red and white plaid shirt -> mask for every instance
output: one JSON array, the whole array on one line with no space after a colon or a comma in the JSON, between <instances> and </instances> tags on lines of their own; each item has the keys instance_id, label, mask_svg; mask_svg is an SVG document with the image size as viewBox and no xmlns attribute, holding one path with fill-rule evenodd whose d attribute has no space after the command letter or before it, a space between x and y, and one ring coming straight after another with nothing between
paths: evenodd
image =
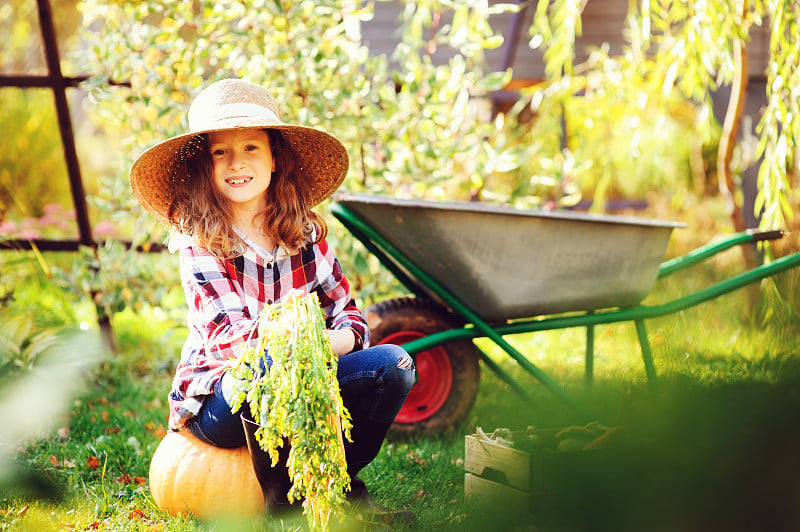
<instances>
[{"instance_id":1,"label":"red and white plaid shirt","mask_svg":"<svg viewBox=\"0 0 800 532\"><path fill-rule=\"evenodd\" d=\"M187 238L180 250L180 272L188 307L189 335L183 347L169 399L170 409L169 427L176 429L198 413L206 396L211 393L215 384L243 351L248 338L252 346L257 341L254 326L263 306L282 301L293 288L308 293L315 292L327 317L326 324L329 329L351 328L356 336L354 351L368 346L369 334L365 319L351 297L348 283L333 252L325 240L290 255L280 248L274 256L246 240L247 248L242 256L225 260L219 259Z\"/></svg>"}]
</instances>

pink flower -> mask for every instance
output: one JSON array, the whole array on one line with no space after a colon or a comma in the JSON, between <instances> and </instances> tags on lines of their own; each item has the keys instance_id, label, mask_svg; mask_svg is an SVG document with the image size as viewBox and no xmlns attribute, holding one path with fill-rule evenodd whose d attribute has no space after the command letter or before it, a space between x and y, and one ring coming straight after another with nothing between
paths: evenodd
<instances>
[{"instance_id":1,"label":"pink flower","mask_svg":"<svg viewBox=\"0 0 800 532\"><path fill-rule=\"evenodd\" d=\"M18 238L25 240L31 240L41 238L41 235L39 231L35 229L26 228L19 232Z\"/></svg>"},{"instance_id":2,"label":"pink flower","mask_svg":"<svg viewBox=\"0 0 800 532\"><path fill-rule=\"evenodd\" d=\"M97 224L93 229L94 235L100 237L109 236L113 234L115 230L114 224L111 221L105 220Z\"/></svg>"},{"instance_id":3,"label":"pink flower","mask_svg":"<svg viewBox=\"0 0 800 532\"><path fill-rule=\"evenodd\" d=\"M62 212L62 206L59 204L48 204L43 206L43 212L47 215L51 215L51 216L59 214Z\"/></svg>"},{"instance_id":4,"label":"pink flower","mask_svg":"<svg viewBox=\"0 0 800 532\"><path fill-rule=\"evenodd\" d=\"M14 221L8 220L6 221L0 222L0 234L12 234L16 232L18 227Z\"/></svg>"},{"instance_id":5,"label":"pink flower","mask_svg":"<svg viewBox=\"0 0 800 532\"><path fill-rule=\"evenodd\" d=\"M60 218L50 214L46 214L39 219L39 224L42 226L52 225L57 226L60 222Z\"/></svg>"}]
</instances>

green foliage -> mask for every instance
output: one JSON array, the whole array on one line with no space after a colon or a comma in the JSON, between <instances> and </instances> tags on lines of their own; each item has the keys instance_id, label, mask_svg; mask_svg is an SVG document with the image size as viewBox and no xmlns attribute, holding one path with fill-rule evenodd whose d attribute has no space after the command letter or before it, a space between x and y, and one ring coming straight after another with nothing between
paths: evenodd
<instances>
[{"instance_id":1,"label":"green foliage","mask_svg":"<svg viewBox=\"0 0 800 532\"><path fill-rule=\"evenodd\" d=\"M482 50L503 41L488 26L489 7L477 0L452 7L449 3L408 3L400 21L404 39L393 56L398 66L390 73L386 56L371 56L359 37L358 22L371 16L371 4L359 9L331 1L327 2L259 2L245 6L238 3L146 3L106 6L88 1L83 8L87 26L104 28L86 33L90 48L85 69L113 79L131 80L131 89L102 89L102 77L90 84L98 101L97 115L108 128L120 127L133 132L125 146L134 151L185 129L184 114L192 96L209 82L222 77L239 76L267 85L278 99L285 120L332 131L345 143L352 158L350 188L421 195L432 189L441 196L441 185L448 181L464 197L481 166L481 149L489 130L472 108L470 98L500 87L504 77L485 73ZM436 46L448 46L454 53L449 65L435 66L429 57ZM444 27L433 27L440 11L452 12L452 22ZM422 35L430 31L435 33L429 40Z\"/></svg>"},{"instance_id":2,"label":"green foliage","mask_svg":"<svg viewBox=\"0 0 800 532\"><path fill-rule=\"evenodd\" d=\"M800 10L796 2L758 0L741 2L713 1L698 3L660 1L631 4L628 20L627 47L620 57L610 58L604 50L595 51L587 62L573 69L575 37L580 34L580 1L558 0L539 3L531 30L533 48L543 46L548 82L532 96L532 107L540 113L534 128L551 132L546 138L554 139L560 130L552 118L563 115L567 130L563 133L576 160L591 162L594 167L584 185L595 194L595 200L620 187L621 181L610 182L621 170L650 168L640 174L623 177L644 186L656 184L659 173L679 176L668 185L681 187L688 183L680 175L697 178L689 173L687 163L705 150L697 143L715 144L717 133L711 110L711 91L731 83L741 65L736 64L734 49L737 44L747 45L752 27L771 19L770 60L767 72L767 105L757 129L759 138L757 155L763 156L759 172L759 190L755 207L756 214L763 212L762 227L771 228L783 227L792 218L789 192L794 184L797 146L800 141L800 123L796 93L800 82L795 40L800 22ZM646 141L651 134L662 137L669 130L671 142L662 144L681 147L677 158L659 150L659 144ZM609 130L619 125L625 131L592 131L592 126L582 127L580 122L606 125ZM610 160L619 151L633 159L633 166ZM551 157L561 149L548 142L545 155ZM699 106L697 112L689 111L689 101L676 108L684 98ZM575 103L579 100L587 102L585 107Z\"/></svg>"},{"instance_id":3,"label":"green foliage","mask_svg":"<svg viewBox=\"0 0 800 532\"><path fill-rule=\"evenodd\" d=\"M344 491L349 485L342 435L349 439L351 425L350 416L343 404L336 377L338 358L331 348L318 298L313 294L266 307L258 319L258 338L237 360L231 371L235 381L237 395L231 406L233 411L238 411L246 400L255 422L259 425L255 434L259 443L270 456L274 466L279 460L278 449L284 445L291 445L286 464L293 485L287 494L290 501L303 499L304 512L312 529L327 530L330 516L344 501ZM264 371L267 355L273 360L269 371Z\"/></svg>"},{"instance_id":4,"label":"green foliage","mask_svg":"<svg viewBox=\"0 0 800 532\"><path fill-rule=\"evenodd\" d=\"M16 329L19 333L29 331L33 335L43 332L55 334L65 329L78 328L84 329L96 320L94 307L90 301L86 301L83 293L78 291L72 286L64 286L58 272L68 268L72 259L71 255L57 252L41 253L34 249L29 251L16 251L6 250L0 256L0 313L7 317L8 324L17 323Z\"/></svg>"},{"instance_id":5,"label":"green foliage","mask_svg":"<svg viewBox=\"0 0 800 532\"><path fill-rule=\"evenodd\" d=\"M710 91L730 82L735 73L732 42L747 41L751 27L760 24L767 8L777 15L772 54L785 69L770 83L775 95L762 123L761 148L765 154L758 207L765 206L765 223L777 224L776 216L785 215L794 142L788 122L800 113L792 112L791 88L777 90L799 70L791 65L792 6L766 2L688 4L677 2L632 3L628 21L628 44L618 57L598 48L581 65L574 65L574 40L581 33L580 1L538 2L529 46L544 48L548 81L527 91L512 113L492 119L485 97L511 79L512 72L488 73L483 52L503 42L488 23L492 14L520 8L477 0L455 3L431 0L403 3L397 29L403 38L390 57L371 54L360 38L359 24L372 16L373 4L355 5L339 2L151 2L106 4L93 0L82 4L89 52L76 57L84 71L99 73L86 85L92 92L96 122L109 130L126 131L118 174L109 177L94 202L133 230L138 242L150 241L162 231L139 208L127 188L127 170L134 155L150 144L186 129L185 113L192 96L213 80L237 75L267 85L276 94L284 120L327 129L343 140L352 159L345 189L411 197L490 200L523 206L566 207L591 199L594 209L602 209L603 198L645 197L654 189L701 190L719 132L710 108ZM339 250L354 250L341 257L355 291L366 300L375 300L399 290L392 278L336 225L330 238ZM516 118L531 109L536 115L531 124ZM132 87L108 86L106 80L129 81Z\"/></svg>"},{"instance_id":6,"label":"green foliage","mask_svg":"<svg viewBox=\"0 0 800 532\"><path fill-rule=\"evenodd\" d=\"M800 136L796 91L800 85L795 40L800 22L800 9L795 2L755 0L742 2L709 2L691 5L674 2L660 2L655 4L651 13L643 13L643 28L651 22L658 33L656 56L667 69L664 88L672 87L673 81L682 93L698 101L707 101L711 90L730 83L740 65L736 65L733 52L736 41L747 47L752 27L771 19L769 58L767 69L767 102L756 131L759 136L756 156L762 157L758 173L758 193L755 204L755 214L761 214L761 226L765 228L781 228L793 216L789 203L797 149Z\"/></svg>"},{"instance_id":7,"label":"green foliage","mask_svg":"<svg viewBox=\"0 0 800 532\"><path fill-rule=\"evenodd\" d=\"M713 1L700 4L688 4L677 2L655 2L650 4L650 11L643 13L640 22L642 41L645 45L652 44L657 59L665 71L665 89L671 90L673 81L682 94L699 102L706 102L710 96L709 91L730 83L736 73L736 67L733 57L733 40L747 40L751 25L760 23L760 2L741 2Z\"/></svg>"},{"instance_id":8,"label":"green foliage","mask_svg":"<svg viewBox=\"0 0 800 532\"><path fill-rule=\"evenodd\" d=\"M489 7L483 2L473 1L455 5L445 2L407 2L401 18L402 39L393 54L392 83L382 82L372 127L366 136L362 131L356 139L364 154L365 177L363 183L369 191L403 196L466 199L481 187L490 162L491 139L497 134L493 124L487 121L487 110L478 99L503 86L510 78L510 73L487 73L483 52L484 48L497 46L503 39L488 26ZM452 52L447 64L437 65L432 56L439 47ZM450 24L438 25L448 15L453 16Z\"/></svg>"},{"instance_id":9,"label":"green foliage","mask_svg":"<svg viewBox=\"0 0 800 532\"><path fill-rule=\"evenodd\" d=\"M0 497L19 491L54 497L59 493L52 481L35 473L33 468L13 464L13 455L20 446L47 433L67 409L70 401L83 387L92 367L99 362L102 354L96 335L67 330L60 334L52 329L36 330L32 314L7 314L0 333L0 413L5 427L0 437Z\"/></svg>"},{"instance_id":10,"label":"green foliage","mask_svg":"<svg viewBox=\"0 0 800 532\"><path fill-rule=\"evenodd\" d=\"M502 86L511 73L486 73L483 49L499 46L503 39L488 26L488 15L511 6L488 6L486 2L407 2L398 22L404 38L391 58L371 55L360 39L359 22L372 16L372 3L361 6L329 0L324 2L148 2L107 4L93 0L82 4L88 52L76 58L85 71L99 74L86 84L97 104L92 111L99 126L130 133L121 145L127 156L115 180L127 184L127 170L134 155L154 142L186 130L185 114L192 97L210 82L225 77L242 77L268 86L276 98L284 121L318 127L334 133L347 147L352 161L345 189L406 196L458 197L466 199L483 185L484 173L507 156L491 146L496 130L479 98ZM360 246L342 260L354 286L368 298L387 291L387 277ZM120 218L124 212L137 220L135 233L141 241L159 233L122 185L102 187L117 192L103 196L103 204ZM453 52L448 64L436 65L431 57L437 47L444 47ZM351 236L342 234L332 236L342 250L354 248ZM107 79L130 81L131 88L106 85ZM369 264L369 271L353 267Z\"/></svg>"},{"instance_id":11,"label":"green foliage","mask_svg":"<svg viewBox=\"0 0 800 532\"><path fill-rule=\"evenodd\" d=\"M558 0L551 2L538 1L532 26L529 31L531 35L530 47L535 49L544 44L545 71L549 79L557 84L563 75L569 77L573 75L573 65L575 57L575 38L581 35L582 29L581 13L584 2L577 0Z\"/></svg>"},{"instance_id":12,"label":"green foliage","mask_svg":"<svg viewBox=\"0 0 800 532\"><path fill-rule=\"evenodd\" d=\"M769 3L772 26L769 49L771 59L767 73L767 103L757 130L760 135L758 153L764 157L758 176L759 190L755 206L757 210L764 209L763 222L764 227L783 227L785 221L792 221L792 209L789 192L796 183L798 148L800 144L800 100L797 93L800 86L800 60L796 48L796 37L800 31L800 6L795 2L775 0ZM793 184L792 173L796 179Z\"/></svg>"},{"instance_id":13,"label":"green foliage","mask_svg":"<svg viewBox=\"0 0 800 532\"><path fill-rule=\"evenodd\" d=\"M8 384L21 374L29 372L33 369L42 353L54 345L57 340L56 331L49 329L37 331L35 326L33 312L11 314L0 326L0 375L0 385Z\"/></svg>"},{"instance_id":14,"label":"green foliage","mask_svg":"<svg viewBox=\"0 0 800 532\"><path fill-rule=\"evenodd\" d=\"M3 46L0 50L0 71L7 73L46 74L47 70L37 10L37 2L22 0L6 0L0 6L0 32L3 36ZM50 1L52 17L59 49L63 52L72 48L75 44L75 30L81 20L75 6L79 0L59 0L58 2ZM66 70L65 74L69 75L74 73ZM66 62L61 68L69 67Z\"/></svg>"},{"instance_id":15,"label":"green foliage","mask_svg":"<svg viewBox=\"0 0 800 532\"><path fill-rule=\"evenodd\" d=\"M163 306L169 301L168 294L180 286L174 257L165 254L155 255L144 254L134 249L128 249L120 241L107 240L104 245L96 249L82 246L70 269L55 268L54 271L64 288L73 290L78 296L91 294L99 317L110 317L126 308L141 310L144 305Z\"/></svg>"},{"instance_id":16,"label":"green foliage","mask_svg":"<svg viewBox=\"0 0 800 532\"><path fill-rule=\"evenodd\" d=\"M528 128L523 130L509 117L506 137L497 137L517 149L516 163L504 177L500 172L494 174L485 196L500 194L500 199L522 206L568 207L582 200L591 201L595 210L602 210L606 198L646 198L654 188L685 190L696 176L692 173L692 158L703 159L703 142L714 143L716 131L711 123L705 123L706 139L697 137L697 122L710 116L699 112L678 95L662 93L657 75L641 76L655 62L631 47L619 56L611 57L605 49L594 50L586 62L580 65L572 76L564 76L557 82L534 86L523 91L523 96L509 114L519 116L530 109L536 113Z\"/></svg>"},{"instance_id":17,"label":"green foliage","mask_svg":"<svg viewBox=\"0 0 800 532\"><path fill-rule=\"evenodd\" d=\"M63 151L51 91L26 89L2 88L0 92L0 127L4 131L17 133L0 135L0 220L12 218L19 222L27 218L37 218L43 215L47 204L61 204L70 198L69 183L63 158Z\"/></svg>"}]
</instances>

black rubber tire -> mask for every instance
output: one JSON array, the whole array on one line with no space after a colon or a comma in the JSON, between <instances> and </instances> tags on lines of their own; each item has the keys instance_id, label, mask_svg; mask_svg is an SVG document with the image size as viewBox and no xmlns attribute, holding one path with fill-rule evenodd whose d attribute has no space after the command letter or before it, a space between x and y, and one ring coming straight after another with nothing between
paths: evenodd
<instances>
[{"instance_id":1,"label":"black rubber tire","mask_svg":"<svg viewBox=\"0 0 800 532\"><path fill-rule=\"evenodd\" d=\"M428 418L410 423L395 421L392 426L391 433L398 436L426 433L444 433L456 429L469 413L473 407L478 390L480 377L480 352L469 339L447 343L440 346L446 352L452 373L452 383L449 394L442 405ZM371 344L376 345L392 334L410 331L426 335L445 330L463 327L464 321L430 300L411 297L405 297L380 302L367 308L365 314L370 328ZM418 371L417 378L419 383L420 376Z\"/></svg>"}]
</instances>

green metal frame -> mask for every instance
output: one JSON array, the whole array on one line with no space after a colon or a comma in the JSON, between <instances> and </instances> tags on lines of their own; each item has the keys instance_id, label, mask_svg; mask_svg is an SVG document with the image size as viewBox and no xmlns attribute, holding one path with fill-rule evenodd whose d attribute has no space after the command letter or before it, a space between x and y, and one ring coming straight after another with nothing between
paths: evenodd
<instances>
[{"instance_id":1,"label":"green metal frame","mask_svg":"<svg viewBox=\"0 0 800 532\"><path fill-rule=\"evenodd\" d=\"M427 297L426 289L438 297L467 323L465 327L441 331L407 343L403 347L412 355L451 341L480 338L489 338L515 360L518 364L558 397L580 410L578 402L544 372L510 344L504 337L510 335L540 331L578 327L586 327L585 381L591 382L593 373L594 330L595 325L632 321L635 325L648 381L652 389L657 388L657 377L644 320L671 314L697 305L800 265L800 252L761 265L704 289L659 305L641 305L629 308L597 310L575 315L560 315L519 320L497 326L489 324L461 302L457 296L445 288L351 210L337 202L330 205L332 213L409 290L418 296ZM735 246L779 238L783 234L778 231L747 231L732 235L720 241L700 247L685 255L663 262L659 269L659 279L698 263ZM481 350L482 361L503 380L519 393L528 395L525 390Z\"/></svg>"}]
</instances>

